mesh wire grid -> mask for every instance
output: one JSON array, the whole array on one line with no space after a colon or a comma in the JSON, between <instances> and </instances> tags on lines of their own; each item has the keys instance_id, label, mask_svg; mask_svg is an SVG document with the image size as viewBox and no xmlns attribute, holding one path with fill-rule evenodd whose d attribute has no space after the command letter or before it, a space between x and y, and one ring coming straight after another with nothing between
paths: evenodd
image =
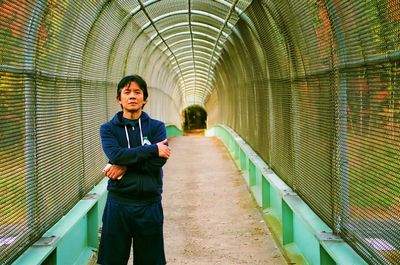
<instances>
[{"instance_id":1,"label":"mesh wire grid","mask_svg":"<svg viewBox=\"0 0 400 265\"><path fill-rule=\"evenodd\" d=\"M120 109L115 100L115 84L123 75L140 72L150 84L150 101L146 107L151 114L170 123L180 125L180 113L194 94L200 104L206 99L211 124L220 122L234 128L263 158L284 181L291 186L325 222L371 264L400 264L399 219L399 99L400 4L397 0L335 1L251 1L221 1L212 2L213 8L208 10L209 1L167 1L147 2L146 10L155 27L149 26L149 18L139 7L139 1L8 1L0 2L0 65L1 165L2 175L0 189L0 263L8 264L47 230L102 178L99 172L105 160L100 147L97 127ZM184 87L188 83L182 81L173 56L179 54L179 47L198 55L215 52L216 67L211 66L211 83L214 90L210 95L210 84ZM192 30L199 33L180 35L177 29L166 31L149 43L150 36L174 24L173 14L157 23L155 19L163 15L162 9L184 12L190 2L192 11ZM209 24L231 35L221 37L216 46L214 32L195 23ZM187 63L197 67L200 81L201 66L208 70L207 59L205 55L197 61ZM231 16L227 16L233 2L237 5ZM181 13L175 22L185 20ZM190 30L190 26L183 26L182 31Z\"/></svg>"},{"instance_id":2,"label":"mesh wire grid","mask_svg":"<svg viewBox=\"0 0 400 265\"><path fill-rule=\"evenodd\" d=\"M220 121L234 128L264 159L280 177L300 195L303 199L335 232L343 237L369 264L396 264L400 263L399 248L399 162L398 77L399 45L399 14L398 1L368 1L348 2L326 1L254 1L246 12L257 31L246 31L247 25L237 24L241 36L236 38L232 35L235 45L226 46L218 69L216 87L220 101L218 112L222 113ZM264 141L254 141L254 132L265 137ZM247 119L257 119L261 117L260 122L242 122ZM256 94L261 100L253 99ZM263 109L263 113L255 113Z\"/></svg>"}]
</instances>

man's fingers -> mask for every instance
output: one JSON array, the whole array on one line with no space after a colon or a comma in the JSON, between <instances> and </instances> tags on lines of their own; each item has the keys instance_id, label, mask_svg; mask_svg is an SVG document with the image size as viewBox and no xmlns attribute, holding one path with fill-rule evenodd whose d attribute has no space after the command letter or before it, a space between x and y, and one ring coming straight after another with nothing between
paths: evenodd
<instances>
[{"instance_id":1,"label":"man's fingers","mask_svg":"<svg viewBox=\"0 0 400 265\"><path fill-rule=\"evenodd\" d=\"M169 158L171 150L171 149L167 144L168 139L164 139L164 140L158 143L157 144L158 149L159 153L159 157L168 158Z\"/></svg>"},{"instance_id":2,"label":"man's fingers","mask_svg":"<svg viewBox=\"0 0 400 265\"><path fill-rule=\"evenodd\" d=\"M110 175L108 175L109 178L113 180L116 180L117 178L116 174L110 173Z\"/></svg>"},{"instance_id":3,"label":"man's fingers","mask_svg":"<svg viewBox=\"0 0 400 265\"><path fill-rule=\"evenodd\" d=\"M171 153L171 148L167 147L169 148L165 148L164 156L165 158L169 158Z\"/></svg>"}]
</instances>

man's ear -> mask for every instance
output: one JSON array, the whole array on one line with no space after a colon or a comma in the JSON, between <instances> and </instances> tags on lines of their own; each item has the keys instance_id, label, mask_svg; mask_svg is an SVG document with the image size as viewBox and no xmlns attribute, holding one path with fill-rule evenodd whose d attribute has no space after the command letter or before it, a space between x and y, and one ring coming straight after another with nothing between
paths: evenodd
<instances>
[{"instance_id":1,"label":"man's ear","mask_svg":"<svg viewBox=\"0 0 400 265\"><path fill-rule=\"evenodd\" d=\"M120 101L120 97L118 96L116 96L117 103L121 106L121 109L123 109L123 107Z\"/></svg>"},{"instance_id":2,"label":"man's ear","mask_svg":"<svg viewBox=\"0 0 400 265\"><path fill-rule=\"evenodd\" d=\"M148 100L147 99L143 101L142 110L146 104L147 104Z\"/></svg>"}]
</instances>

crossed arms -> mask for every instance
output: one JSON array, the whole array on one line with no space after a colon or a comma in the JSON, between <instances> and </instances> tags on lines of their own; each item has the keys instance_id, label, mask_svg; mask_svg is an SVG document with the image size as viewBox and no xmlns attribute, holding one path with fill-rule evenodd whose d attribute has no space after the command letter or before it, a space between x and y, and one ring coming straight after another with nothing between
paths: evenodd
<instances>
[{"instance_id":1,"label":"crossed arms","mask_svg":"<svg viewBox=\"0 0 400 265\"><path fill-rule=\"evenodd\" d=\"M157 129L157 133L154 139L157 143L150 145L140 146L132 148L121 147L118 142L115 136L110 129L105 126L101 127L100 131L103 149L111 164L111 166L103 170L105 176L109 177L111 179L116 180L126 172L129 165L138 163L139 161L143 169L148 171L161 169L160 168L165 164L171 153L171 149L167 144L166 131L164 125L162 124Z\"/></svg>"}]
</instances>

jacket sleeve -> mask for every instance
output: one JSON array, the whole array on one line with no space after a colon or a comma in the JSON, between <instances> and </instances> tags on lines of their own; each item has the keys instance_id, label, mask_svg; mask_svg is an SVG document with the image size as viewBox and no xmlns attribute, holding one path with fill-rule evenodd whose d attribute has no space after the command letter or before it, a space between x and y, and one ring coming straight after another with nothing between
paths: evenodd
<instances>
[{"instance_id":1,"label":"jacket sleeve","mask_svg":"<svg viewBox=\"0 0 400 265\"><path fill-rule=\"evenodd\" d=\"M167 160L166 158L162 158L158 156L158 148L156 144L157 150L157 156L151 158L146 160L143 165L144 170L151 171L157 171L163 167ZM164 123L160 122L154 129L154 131L152 132L154 136L152 140L153 140L153 143L157 144L157 143L162 141L166 139L167 138L166 129Z\"/></svg>"},{"instance_id":2,"label":"jacket sleeve","mask_svg":"<svg viewBox=\"0 0 400 265\"><path fill-rule=\"evenodd\" d=\"M100 134L102 143L102 147L104 152L112 164L127 165L135 163L142 162L152 157L158 156L158 148L156 144L149 145L145 146L140 146L133 148L121 147L114 133L113 133L109 124L105 124L100 127Z\"/></svg>"}]
</instances>

